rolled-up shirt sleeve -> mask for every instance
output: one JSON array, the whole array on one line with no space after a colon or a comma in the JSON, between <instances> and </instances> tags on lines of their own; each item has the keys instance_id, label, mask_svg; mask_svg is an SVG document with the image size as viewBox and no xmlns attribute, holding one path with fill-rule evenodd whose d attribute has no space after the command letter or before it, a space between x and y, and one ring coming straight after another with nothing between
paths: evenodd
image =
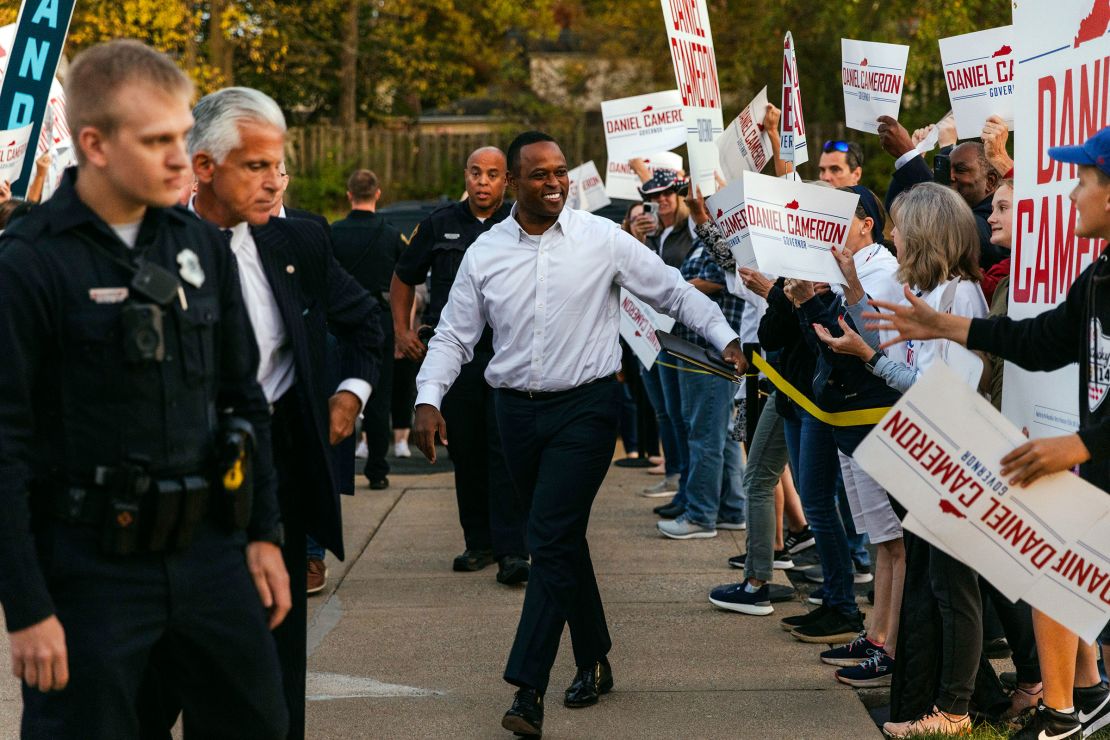
<instances>
[{"instance_id":1,"label":"rolled-up shirt sleeve","mask_svg":"<svg viewBox=\"0 0 1110 740\"><path fill-rule=\"evenodd\" d=\"M468 250L464 256L451 289L448 300L441 314L435 333L428 346L428 351L417 377L417 392L416 405L427 404L440 409L443 398L457 377L463 365L473 358L473 351L486 326L486 318L483 311L480 288L475 277L473 250ZM637 246L643 252L642 245L635 241Z\"/></svg>"},{"instance_id":2,"label":"rolled-up shirt sleeve","mask_svg":"<svg viewBox=\"0 0 1110 740\"><path fill-rule=\"evenodd\" d=\"M658 255L645 252L639 242L625 232L614 229L609 243L616 269L614 281L658 310L673 317L702 336L719 351L738 338L716 304L686 281L677 269L667 266Z\"/></svg>"}]
</instances>

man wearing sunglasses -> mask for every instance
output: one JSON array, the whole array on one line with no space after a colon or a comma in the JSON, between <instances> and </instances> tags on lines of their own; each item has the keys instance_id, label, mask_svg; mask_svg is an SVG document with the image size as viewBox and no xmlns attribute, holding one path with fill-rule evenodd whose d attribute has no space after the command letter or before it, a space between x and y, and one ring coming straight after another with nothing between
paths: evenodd
<instances>
[{"instance_id":1,"label":"man wearing sunglasses","mask_svg":"<svg viewBox=\"0 0 1110 740\"><path fill-rule=\"evenodd\" d=\"M862 167L864 158L862 149L858 143L839 140L830 140L824 142L818 167L820 179L835 188L858 185L863 174Z\"/></svg>"}]
</instances>

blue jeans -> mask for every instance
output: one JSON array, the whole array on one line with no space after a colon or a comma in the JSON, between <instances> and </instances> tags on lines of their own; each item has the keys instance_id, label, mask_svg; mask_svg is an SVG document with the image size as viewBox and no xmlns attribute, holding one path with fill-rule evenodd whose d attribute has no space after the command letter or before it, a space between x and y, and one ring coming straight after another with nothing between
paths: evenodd
<instances>
[{"instance_id":1,"label":"blue jeans","mask_svg":"<svg viewBox=\"0 0 1110 740\"><path fill-rule=\"evenodd\" d=\"M784 470L788 458L783 421L778 413L774 396L766 401L758 422L753 439L749 442L749 455L745 473L744 488L747 499L747 557L745 563L745 577L769 582L773 576L773 548L776 529L774 489Z\"/></svg>"},{"instance_id":2,"label":"blue jeans","mask_svg":"<svg viewBox=\"0 0 1110 740\"><path fill-rule=\"evenodd\" d=\"M845 531L851 558L855 564L862 566L870 566L871 562L869 549L867 549L868 539L866 533L857 533L841 475L837 476L837 505Z\"/></svg>"},{"instance_id":3,"label":"blue jeans","mask_svg":"<svg viewBox=\"0 0 1110 740\"><path fill-rule=\"evenodd\" d=\"M824 576L824 604L847 615L855 615L858 611L855 601L853 582L853 569L848 542L837 504L837 484L839 469L837 449L831 428L794 405L794 418L784 417L786 438L792 468L806 518L813 533Z\"/></svg>"},{"instance_id":4,"label":"blue jeans","mask_svg":"<svg viewBox=\"0 0 1110 740\"><path fill-rule=\"evenodd\" d=\"M679 365L684 371L678 373L683 415L686 424L689 456L688 470L683 491L685 495L685 517L693 524L714 529L718 520L737 523L744 520L742 474L738 442L728 439L727 426L735 386L727 380L700 372L691 364L680 361ZM738 477L742 480L738 487L736 483Z\"/></svg>"},{"instance_id":5,"label":"blue jeans","mask_svg":"<svg viewBox=\"0 0 1110 740\"><path fill-rule=\"evenodd\" d=\"M639 364L641 379L646 394L655 414L661 442L665 459L665 475L669 477L683 474L681 465L684 446L680 446L675 430L668 413L659 376L659 365L654 365L650 371Z\"/></svg>"},{"instance_id":6,"label":"blue jeans","mask_svg":"<svg viewBox=\"0 0 1110 740\"><path fill-rule=\"evenodd\" d=\"M318 559L323 560L325 556L325 548L314 540L310 535L306 535L306 550L307 558L312 559Z\"/></svg>"},{"instance_id":7,"label":"blue jeans","mask_svg":"<svg viewBox=\"0 0 1110 740\"><path fill-rule=\"evenodd\" d=\"M684 507L686 503L685 489L690 470L687 427L688 423L683 412L679 378L682 373L673 367L667 367L657 362L655 366L658 370L661 388L665 407L675 437L678 454L678 473L680 477L679 491L672 500L673 504ZM666 364L675 364L675 359L668 355L660 357Z\"/></svg>"}]
</instances>

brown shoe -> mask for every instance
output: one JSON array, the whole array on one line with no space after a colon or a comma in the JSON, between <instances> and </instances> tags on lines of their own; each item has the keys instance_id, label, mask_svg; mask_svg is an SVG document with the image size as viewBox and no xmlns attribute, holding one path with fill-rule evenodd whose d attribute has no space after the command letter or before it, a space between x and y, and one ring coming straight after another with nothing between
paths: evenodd
<instances>
[{"instance_id":1,"label":"brown shoe","mask_svg":"<svg viewBox=\"0 0 1110 740\"><path fill-rule=\"evenodd\" d=\"M324 560L316 558L308 558L307 563L307 594L311 595L319 593L323 591L327 584L328 572Z\"/></svg>"}]
</instances>

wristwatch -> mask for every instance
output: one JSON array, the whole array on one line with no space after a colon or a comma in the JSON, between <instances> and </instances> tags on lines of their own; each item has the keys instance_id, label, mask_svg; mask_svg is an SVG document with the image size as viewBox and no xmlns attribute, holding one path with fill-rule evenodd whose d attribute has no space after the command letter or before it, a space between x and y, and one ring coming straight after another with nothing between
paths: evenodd
<instances>
[{"instance_id":1,"label":"wristwatch","mask_svg":"<svg viewBox=\"0 0 1110 740\"><path fill-rule=\"evenodd\" d=\"M866 359L866 364L873 370L875 370L878 362L881 357L883 357L883 353L880 351L876 351L867 361Z\"/></svg>"}]
</instances>

